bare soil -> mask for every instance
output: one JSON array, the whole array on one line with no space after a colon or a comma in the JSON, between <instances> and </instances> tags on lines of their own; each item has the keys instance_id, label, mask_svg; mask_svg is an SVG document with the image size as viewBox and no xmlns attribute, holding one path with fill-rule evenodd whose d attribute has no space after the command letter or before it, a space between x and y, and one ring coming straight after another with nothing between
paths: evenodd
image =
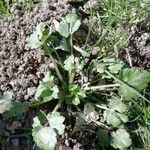
<instances>
[{"instance_id":1,"label":"bare soil","mask_svg":"<svg viewBox=\"0 0 150 150\"><path fill-rule=\"evenodd\" d=\"M136 66L145 69L150 69L150 17L149 15L146 19L138 23L136 26L132 27L130 32L131 36L129 40L129 43L126 49L122 51L122 55L123 54L121 57L131 66Z\"/></svg>"},{"instance_id":2,"label":"bare soil","mask_svg":"<svg viewBox=\"0 0 150 150\"><path fill-rule=\"evenodd\" d=\"M51 68L49 58L45 57L41 49L31 50L26 47L26 37L32 33L36 26L40 22L44 22L48 25L51 25L54 19L59 20L71 10L71 5L65 3L61 1L54 0L52 1L46 1L41 5L35 7L32 12L25 11L25 12L21 10L17 7L13 8L13 13L14 15L9 18L4 20L0 20L0 46L1 44L0 53L0 91L12 90L17 98L20 99L27 100L33 96L35 92L39 79L41 79L42 75Z\"/></svg>"}]
</instances>

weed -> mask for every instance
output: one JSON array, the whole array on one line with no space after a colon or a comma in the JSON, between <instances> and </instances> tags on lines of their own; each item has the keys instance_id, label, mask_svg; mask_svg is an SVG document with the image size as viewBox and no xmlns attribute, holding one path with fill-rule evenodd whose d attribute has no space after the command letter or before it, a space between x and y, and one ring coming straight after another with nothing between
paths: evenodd
<instances>
[{"instance_id":1,"label":"weed","mask_svg":"<svg viewBox=\"0 0 150 150\"><path fill-rule=\"evenodd\" d=\"M8 5L7 4L2 1L4 0L0 0L0 16L8 17L9 16Z\"/></svg>"},{"instance_id":2,"label":"weed","mask_svg":"<svg viewBox=\"0 0 150 150\"><path fill-rule=\"evenodd\" d=\"M78 30L80 28L81 22L77 14L69 14L59 22L54 19L54 30L52 27L48 27L43 23L39 23L33 33L26 39L27 45L29 48L34 49L42 47L45 53L50 59L54 65L55 71L50 71L46 73L44 78L39 83L35 96L30 102L22 103L15 99L15 98L11 92L5 92L0 98L0 113L2 113L9 118L14 117L22 117L23 114L31 108L39 107L41 105L45 103L48 105L52 103L57 104L50 109L39 110L35 118L33 119L32 132L33 139L35 143L32 149L37 149L39 148L45 150L55 149L57 145L57 139L62 135L63 135L68 125L66 120L70 120L74 119L76 123L70 122L69 126L73 124L72 133L81 132L85 124L92 123L96 128L96 137L101 148L106 149L114 148L123 150L129 148L141 148L148 150L150 141L150 132L149 130L150 120L149 116L150 112L149 104L150 102L146 92L144 91L150 81L150 72L134 67L130 68L124 64L124 62L119 59L110 56L107 54L113 50L117 53L119 49L123 47L127 44L129 37L128 31L131 26L142 19L145 14L149 11L147 7L148 3L140 1L118 0L111 1L107 0L98 1L103 9L98 12L90 11L89 31L83 47L80 47L76 41L74 35ZM28 1L15 1L30 9L31 9L33 2L30 0ZM4 14L8 13L7 5L1 3L0 11ZM94 47L98 46L98 53L96 53L96 57L92 57L91 53L88 49L96 48ZM94 45L90 46L91 42L91 36L96 34L97 32L97 41ZM62 59L59 54L63 51L66 52L66 57ZM68 112L64 113L62 108L66 110L71 109L68 116ZM102 84L104 80L106 84ZM79 115L72 115L77 113ZM133 144L137 142L140 144Z\"/></svg>"},{"instance_id":3,"label":"weed","mask_svg":"<svg viewBox=\"0 0 150 150\"><path fill-rule=\"evenodd\" d=\"M34 140L38 147L45 150L55 149L57 142L57 138L65 132L65 120L68 116L63 116L61 111L59 111L61 107L68 107L71 105L75 107L70 111L74 112L74 108L79 113L81 126L90 121L97 127L97 137L100 141L100 146L104 148L110 146L120 149L126 149L132 144L130 135L125 127L125 123L129 121L127 114L128 106L124 103L127 101L132 101L140 98L149 104L149 100L143 96L142 92L150 81L150 72L135 68L126 68L123 62L118 59L112 58L104 58L98 57L87 62L85 62L86 58L90 60L90 54L83 49L74 44L74 33L79 29L81 22L76 14L69 14L59 22L55 20L54 22L55 30L50 27L48 27L43 23L38 24L36 30L26 39L28 48L34 49L42 46L46 56L47 54L54 65L55 72L48 72L45 76L41 82L40 80L34 99L33 98L29 104L17 104L11 93L6 93L0 98L1 108L1 113L10 114L9 112L13 112L12 114L17 116L25 111L24 107L29 108L35 107L51 101L58 101L58 102L52 111L44 110L43 112L41 109L34 119L32 134ZM104 94L106 90L110 91L105 103L103 103L96 97L91 95L98 91ZM111 80L114 84L99 85L91 84L95 79L91 75L98 75L97 81L106 80ZM65 60L62 60L58 54L65 50L68 54ZM21 111L12 110L18 105L22 107ZM103 115L103 121L100 120L100 115ZM116 95L113 94L113 90L117 90ZM90 72L87 72L86 66L88 66ZM79 120L76 118L76 125ZM96 103L91 98L96 99ZM103 136L103 141L99 138ZM57 57L53 57L55 53ZM108 137L110 133L111 137ZM54 81L57 80L57 83Z\"/></svg>"}]
</instances>

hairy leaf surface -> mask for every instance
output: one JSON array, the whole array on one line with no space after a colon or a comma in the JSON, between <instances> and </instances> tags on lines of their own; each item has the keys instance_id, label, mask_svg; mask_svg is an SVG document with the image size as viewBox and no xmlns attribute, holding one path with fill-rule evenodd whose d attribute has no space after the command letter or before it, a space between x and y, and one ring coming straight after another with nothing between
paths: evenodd
<instances>
[{"instance_id":1,"label":"hairy leaf surface","mask_svg":"<svg viewBox=\"0 0 150 150\"><path fill-rule=\"evenodd\" d=\"M9 91L5 92L1 97L0 95L0 113L4 113L6 111L10 110L12 106L13 94L12 92L7 92Z\"/></svg>"},{"instance_id":2,"label":"hairy leaf surface","mask_svg":"<svg viewBox=\"0 0 150 150\"><path fill-rule=\"evenodd\" d=\"M117 148L121 150L123 150L127 148L131 145L131 141L129 133L124 129L119 129L115 132L112 132L111 136L112 136L111 144L114 148L118 149Z\"/></svg>"},{"instance_id":3,"label":"hairy leaf surface","mask_svg":"<svg viewBox=\"0 0 150 150\"><path fill-rule=\"evenodd\" d=\"M114 99L111 99L108 106L109 106L109 109L106 109L104 112L103 117L104 115L104 120L110 125L114 126L115 127L119 126L120 124L124 122L124 123L128 121L128 117L124 114L123 114L127 109L126 105L122 102L118 100Z\"/></svg>"},{"instance_id":4,"label":"hairy leaf surface","mask_svg":"<svg viewBox=\"0 0 150 150\"><path fill-rule=\"evenodd\" d=\"M59 114L61 113L56 112L50 113L46 116L41 110L40 115L41 113L40 117L41 116L45 115L44 116L45 119L40 118L40 120L39 121L39 116L34 118L33 128L32 131L32 135L35 142L40 149L47 150L54 150L57 143L57 136L58 134L61 135L64 133L65 125L63 123L65 119L64 117ZM40 123L44 123L43 125ZM48 122L45 122L46 121Z\"/></svg>"},{"instance_id":5,"label":"hairy leaf surface","mask_svg":"<svg viewBox=\"0 0 150 150\"><path fill-rule=\"evenodd\" d=\"M129 86L124 85L126 84L121 85L121 87L119 89L119 93L124 99L128 100L135 99L139 98L139 94L138 96L136 92L135 94L135 91L131 88L130 87L130 86L134 88L140 92L147 87L147 86L150 81L150 73L148 71L139 69L137 68L125 68L127 69L123 69L120 73L119 78L123 81L129 85Z\"/></svg>"}]
</instances>

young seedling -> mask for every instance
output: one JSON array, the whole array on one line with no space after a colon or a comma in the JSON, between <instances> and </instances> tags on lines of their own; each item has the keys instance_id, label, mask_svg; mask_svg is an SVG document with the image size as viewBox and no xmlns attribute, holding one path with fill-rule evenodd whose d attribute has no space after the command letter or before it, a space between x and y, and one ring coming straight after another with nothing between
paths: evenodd
<instances>
[{"instance_id":1,"label":"young seedling","mask_svg":"<svg viewBox=\"0 0 150 150\"><path fill-rule=\"evenodd\" d=\"M80 131L84 127L85 123L93 123L97 127L97 131L96 135L101 147L106 148L111 146L117 149L127 149L131 144L131 139L129 134L125 128L125 123L129 121L129 119L127 115L128 107L124 102L134 100L141 98L149 102L141 93L150 81L150 73L147 71L141 70L137 68L126 68L123 62L118 59L107 57L97 57L90 60L90 53L78 46L74 39L74 33L79 29L81 22L77 14L69 14L59 22L54 19L54 30L52 27L48 27L43 23L39 23L34 31L26 40L27 44L26 45L32 49L35 49L41 47L50 59L54 66L55 71L51 70L45 74L45 76L39 83L35 96L27 106L31 108L53 101L57 102L52 111L48 110L40 111L33 120L33 124L32 135L35 142L38 147L43 150L54 150L57 144L57 140L65 131L65 120L68 116L61 112L60 108L71 109L72 117L77 120L74 126L73 133ZM0 107L2 106L0 113L13 112L11 108L15 107L13 98L10 93L4 93L4 95L0 97ZM109 93L105 100L105 102L101 101L102 97L98 96L103 93ZM99 84L99 81L105 80L106 83L115 82L112 84ZM63 52L65 54L63 58L59 55ZM115 89L115 96L111 93ZM74 117L73 113L79 116ZM100 121L100 116L104 118ZM86 59L91 61L86 61Z\"/></svg>"},{"instance_id":2,"label":"young seedling","mask_svg":"<svg viewBox=\"0 0 150 150\"><path fill-rule=\"evenodd\" d=\"M35 96L34 103L39 101L46 102L53 100L57 98L59 99L58 103L53 110L48 116L55 119L58 117L61 119L59 127L52 131L52 123L47 124L49 119L46 114L43 113L46 119L46 127L41 126L42 122L40 122L37 118L35 119L40 127L38 131L34 130L34 125L33 128L33 137L36 143L40 148L47 149L46 146L48 144L50 149L54 149L57 142L56 137L63 134L65 127L64 123L65 118L58 113L59 108L64 104L68 107L70 105L75 105L80 114L85 114L76 118L76 123L80 121L80 126L84 125L85 122L90 120L99 127L97 134L99 140L102 132L103 134L106 129L107 131L105 135L106 141L101 141L105 144L100 143L102 147L109 146L113 146L114 148L125 149L131 145L131 141L129 133L124 129L119 128L125 123L128 122L128 116L126 115L127 107L124 103L120 98L111 98L106 100L110 103L106 103L105 105L100 105L99 102L95 103L89 100L88 95L96 91L106 90L109 88L115 88L115 90L118 90L118 94L125 100L136 99L140 97L147 100L140 92L145 89L150 80L150 73L146 71L140 70L137 68L125 68L123 62L118 59L112 58L97 58L91 61L91 62L88 66L91 70L92 73L98 73L100 77L98 80L104 79L114 79L115 84L99 85L91 86L85 70L84 71L84 66L86 66L85 58L89 58L90 54L81 48L80 48L74 44L74 39L73 35L79 28L81 24L80 20L76 14L69 14L63 18L61 22L54 20L54 26L56 30L52 31L51 27L47 29L43 23L41 23L37 26L36 30L32 35L27 38L27 45L32 48L36 48L42 46L45 52L50 58L54 65L56 73L53 77L50 72L46 74L45 78L41 81L37 89ZM100 114L94 109L96 108L102 110L104 121L104 123L99 121L98 117L95 116L95 114ZM61 50L66 51L68 55L65 60L61 59L58 53L61 53ZM119 130L111 133L112 137L108 139L108 132L112 132L110 131L117 128ZM42 138L44 134L51 137L47 141ZM83 111L77 106L85 103ZM123 138L123 141L117 143L117 135L120 135L119 140ZM56 77L59 81L59 85L56 85L54 81ZM75 80L78 75L78 82ZM58 131L62 129L62 133ZM56 54L56 58L55 59L54 54ZM104 130L100 130L102 127ZM51 136L47 135L51 133Z\"/></svg>"}]
</instances>

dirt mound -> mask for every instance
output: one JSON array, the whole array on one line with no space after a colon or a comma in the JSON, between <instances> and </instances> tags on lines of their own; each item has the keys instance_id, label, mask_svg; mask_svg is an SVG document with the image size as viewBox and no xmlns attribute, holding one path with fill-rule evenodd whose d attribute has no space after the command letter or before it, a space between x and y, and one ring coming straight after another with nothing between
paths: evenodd
<instances>
[{"instance_id":1,"label":"dirt mound","mask_svg":"<svg viewBox=\"0 0 150 150\"><path fill-rule=\"evenodd\" d=\"M139 22L136 26L131 29L131 36L130 38L128 47L126 49L126 53L124 50L124 57L130 65L136 66L140 67L144 69L150 69L150 16L149 16L143 21Z\"/></svg>"},{"instance_id":2,"label":"dirt mound","mask_svg":"<svg viewBox=\"0 0 150 150\"><path fill-rule=\"evenodd\" d=\"M0 91L12 90L17 98L26 100L33 96L34 94L39 80L45 72L51 68L49 59L45 57L41 49L33 50L29 50L25 45L26 37L32 33L36 26L40 22L46 22L47 25L51 25L53 19L59 20L71 10L71 5L67 4L60 0L47 0L35 7L32 12L25 11L25 12L16 6L11 9L14 15L9 18L5 20L0 20L0 46L1 44L0 53Z\"/></svg>"}]
</instances>

